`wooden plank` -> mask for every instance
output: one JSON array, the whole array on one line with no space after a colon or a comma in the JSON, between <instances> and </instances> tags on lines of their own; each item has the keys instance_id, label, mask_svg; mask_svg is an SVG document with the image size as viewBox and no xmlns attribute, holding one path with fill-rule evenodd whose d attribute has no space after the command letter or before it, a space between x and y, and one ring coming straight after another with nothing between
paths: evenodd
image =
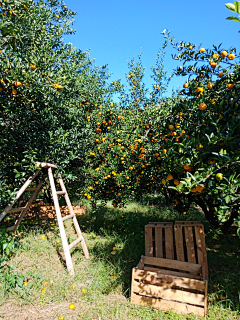
<instances>
[{"instance_id":1,"label":"wooden plank","mask_svg":"<svg viewBox=\"0 0 240 320\"><path fill-rule=\"evenodd\" d=\"M67 193L64 191L57 191L57 193L56 191L57 195L65 195Z\"/></svg>"},{"instance_id":2,"label":"wooden plank","mask_svg":"<svg viewBox=\"0 0 240 320\"><path fill-rule=\"evenodd\" d=\"M152 267L144 266L144 271L156 272L159 273L163 274L168 275L179 277L183 277L192 279L201 280L202 280L202 276L190 273L175 271L162 269L160 268L156 268Z\"/></svg>"},{"instance_id":3,"label":"wooden plank","mask_svg":"<svg viewBox=\"0 0 240 320\"><path fill-rule=\"evenodd\" d=\"M197 225L202 225L202 222L198 221L175 221L175 225L183 225L181 226L190 225L194 226Z\"/></svg>"},{"instance_id":4,"label":"wooden plank","mask_svg":"<svg viewBox=\"0 0 240 320\"><path fill-rule=\"evenodd\" d=\"M192 263L196 263L195 251L194 244L193 233L192 226L185 226L184 228L187 251L188 262Z\"/></svg>"},{"instance_id":5,"label":"wooden plank","mask_svg":"<svg viewBox=\"0 0 240 320\"><path fill-rule=\"evenodd\" d=\"M37 170L34 175L29 177L28 179L20 189L17 193L15 199L9 204L6 207L2 212L0 215L0 221L4 218L9 211L15 203L25 191L27 188L32 182L38 174L40 171L41 170Z\"/></svg>"},{"instance_id":6,"label":"wooden plank","mask_svg":"<svg viewBox=\"0 0 240 320\"><path fill-rule=\"evenodd\" d=\"M146 227L145 225L145 256L151 256L152 258L153 254L153 245L152 232L152 228Z\"/></svg>"},{"instance_id":7,"label":"wooden plank","mask_svg":"<svg viewBox=\"0 0 240 320\"><path fill-rule=\"evenodd\" d=\"M174 259L174 255L173 240L173 228L172 226L170 227L166 227L165 230L165 242L166 254L166 258L168 259L172 259L172 260Z\"/></svg>"},{"instance_id":8,"label":"wooden plank","mask_svg":"<svg viewBox=\"0 0 240 320\"><path fill-rule=\"evenodd\" d=\"M204 308L202 307L193 306L188 304L171 301L149 297L138 295L137 295L133 293L131 296L131 302L142 306L151 306L155 308L159 309L165 312L169 312L172 308L174 312L182 314L186 314L193 313L200 316L204 316Z\"/></svg>"},{"instance_id":9,"label":"wooden plank","mask_svg":"<svg viewBox=\"0 0 240 320\"><path fill-rule=\"evenodd\" d=\"M144 258L144 262L145 266L147 264L156 266L164 268L175 269L183 271L187 271L194 274L200 273L201 275L202 269L200 265L187 262L185 262L174 260L160 258L150 257L145 256Z\"/></svg>"},{"instance_id":10,"label":"wooden plank","mask_svg":"<svg viewBox=\"0 0 240 320\"><path fill-rule=\"evenodd\" d=\"M203 225L199 226L195 226L195 233L197 246L198 262L198 263L204 265L205 267L205 271L204 269L205 275L205 277L208 281L208 272L207 255L205 243L205 240L204 229Z\"/></svg>"},{"instance_id":11,"label":"wooden plank","mask_svg":"<svg viewBox=\"0 0 240 320\"><path fill-rule=\"evenodd\" d=\"M62 242L64 253L65 255L67 268L70 274L70 276L74 277L75 274L69 249L64 227L61 214L58 199L58 195L57 197L56 190L51 166L48 169L48 174L51 187L54 204L58 222L60 234Z\"/></svg>"},{"instance_id":12,"label":"wooden plank","mask_svg":"<svg viewBox=\"0 0 240 320\"><path fill-rule=\"evenodd\" d=\"M75 215L72 214L68 215L62 218L62 221L64 221L74 217L74 216Z\"/></svg>"},{"instance_id":13,"label":"wooden plank","mask_svg":"<svg viewBox=\"0 0 240 320\"><path fill-rule=\"evenodd\" d=\"M81 235L81 238L78 238L69 245L69 251L71 249L80 242L81 242L83 238Z\"/></svg>"},{"instance_id":14,"label":"wooden plank","mask_svg":"<svg viewBox=\"0 0 240 320\"><path fill-rule=\"evenodd\" d=\"M162 228L158 227L156 227L155 230L155 251L156 257L163 258L163 250L162 233Z\"/></svg>"},{"instance_id":15,"label":"wooden plank","mask_svg":"<svg viewBox=\"0 0 240 320\"><path fill-rule=\"evenodd\" d=\"M208 281L206 281L205 292L205 302L204 307L205 315L206 315L208 310L207 299L207 295L208 285Z\"/></svg>"},{"instance_id":16,"label":"wooden plank","mask_svg":"<svg viewBox=\"0 0 240 320\"><path fill-rule=\"evenodd\" d=\"M41 168L55 168L56 170L57 166L53 164L47 163L36 162L36 165Z\"/></svg>"},{"instance_id":17,"label":"wooden plank","mask_svg":"<svg viewBox=\"0 0 240 320\"><path fill-rule=\"evenodd\" d=\"M73 223L76 231L79 238L82 237L81 245L86 259L90 259L90 257L86 244L82 235L82 233L77 220L76 216L75 216L71 202L61 176L59 172L58 174L58 178L62 191L66 192L65 193L64 197L68 207L69 211L72 216L72 214L74 215L73 219Z\"/></svg>"},{"instance_id":18,"label":"wooden plank","mask_svg":"<svg viewBox=\"0 0 240 320\"><path fill-rule=\"evenodd\" d=\"M40 181L34 192L33 192L25 206L24 209L19 215L13 226L7 229L8 231L12 231L15 232L20 223L30 207L30 206L35 198L40 189L41 189L42 185L42 180L40 180Z\"/></svg>"},{"instance_id":19,"label":"wooden plank","mask_svg":"<svg viewBox=\"0 0 240 320\"><path fill-rule=\"evenodd\" d=\"M183 245L182 227L181 225L176 225L175 223L174 227L175 239L176 250L177 260L180 261L185 261Z\"/></svg>"},{"instance_id":20,"label":"wooden plank","mask_svg":"<svg viewBox=\"0 0 240 320\"><path fill-rule=\"evenodd\" d=\"M16 207L18 208L13 208L8 211L9 213L20 212L18 211L23 211L26 207Z\"/></svg>"},{"instance_id":21,"label":"wooden plank","mask_svg":"<svg viewBox=\"0 0 240 320\"><path fill-rule=\"evenodd\" d=\"M194 227L195 229L196 244L197 248L198 262L198 263L202 265L204 264L204 255L202 247L202 241L200 235L200 230L202 230L201 226L196 226Z\"/></svg>"},{"instance_id":22,"label":"wooden plank","mask_svg":"<svg viewBox=\"0 0 240 320\"><path fill-rule=\"evenodd\" d=\"M205 292L206 282L204 281L186 278L187 277L178 277L169 275L161 274L163 273L145 271L141 270L135 270L134 275L134 279L138 279L140 281L147 281L157 285L165 285L168 287L177 286L181 288L192 289L197 290L201 292Z\"/></svg>"},{"instance_id":23,"label":"wooden plank","mask_svg":"<svg viewBox=\"0 0 240 320\"><path fill-rule=\"evenodd\" d=\"M146 226L145 224L145 228L150 227L148 228L163 227L172 227L173 225L173 223L171 222L149 222Z\"/></svg>"},{"instance_id":24,"label":"wooden plank","mask_svg":"<svg viewBox=\"0 0 240 320\"><path fill-rule=\"evenodd\" d=\"M154 296L155 298L159 298L172 300L196 305L204 307L205 303L205 298L204 294L193 293L176 289L167 288L149 284L140 283L136 281L133 281L133 292L141 295L148 296Z\"/></svg>"}]
</instances>

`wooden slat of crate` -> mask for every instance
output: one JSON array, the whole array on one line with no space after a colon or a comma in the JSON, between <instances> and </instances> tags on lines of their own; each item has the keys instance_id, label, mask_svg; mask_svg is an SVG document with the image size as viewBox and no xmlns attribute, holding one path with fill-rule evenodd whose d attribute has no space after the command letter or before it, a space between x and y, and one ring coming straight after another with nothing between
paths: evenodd
<instances>
[{"instance_id":1,"label":"wooden slat of crate","mask_svg":"<svg viewBox=\"0 0 240 320\"><path fill-rule=\"evenodd\" d=\"M153 243L152 232L152 228L148 227L145 227L145 255L149 256L153 256Z\"/></svg>"},{"instance_id":2,"label":"wooden slat of crate","mask_svg":"<svg viewBox=\"0 0 240 320\"><path fill-rule=\"evenodd\" d=\"M176 225L175 223L174 227L175 239L176 250L177 260L180 261L185 261L184 252L183 243L182 226L183 225Z\"/></svg>"},{"instance_id":3,"label":"wooden slat of crate","mask_svg":"<svg viewBox=\"0 0 240 320\"><path fill-rule=\"evenodd\" d=\"M190 273L176 271L170 270L160 269L162 268L144 266L144 271L156 272L161 274L173 276L179 277L183 277L191 279L201 280L203 276Z\"/></svg>"},{"instance_id":4,"label":"wooden slat of crate","mask_svg":"<svg viewBox=\"0 0 240 320\"><path fill-rule=\"evenodd\" d=\"M190 225L188 226L184 226L185 239L187 250L187 252L188 262L195 263L196 263L195 250L194 246L194 242L192 226Z\"/></svg>"},{"instance_id":5,"label":"wooden slat of crate","mask_svg":"<svg viewBox=\"0 0 240 320\"><path fill-rule=\"evenodd\" d=\"M205 277L208 281L208 273L207 256L205 244L205 241L204 230L202 225L197 225L193 228L195 228L195 232L197 249L198 259L198 263L204 265L205 267L204 274L205 272Z\"/></svg>"},{"instance_id":6,"label":"wooden slat of crate","mask_svg":"<svg viewBox=\"0 0 240 320\"><path fill-rule=\"evenodd\" d=\"M167 288L150 284L146 284L139 282L135 281L134 280L132 284L133 286L133 292L141 295L148 296L154 296L155 298L159 298L172 300L180 302L188 303L194 305L202 306L204 307L205 302L205 298L204 294L200 294L194 293L189 292L176 289Z\"/></svg>"},{"instance_id":7,"label":"wooden slat of crate","mask_svg":"<svg viewBox=\"0 0 240 320\"><path fill-rule=\"evenodd\" d=\"M144 270L138 269L134 268L134 279L138 279L138 280L143 282L148 282L152 284L165 286L166 287L179 287L179 288L195 290L204 293L205 291L205 285L206 285L205 281L181 277L177 277L169 275L162 274L157 272L147 272Z\"/></svg>"},{"instance_id":8,"label":"wooden slat of crate","mask_svg":"<svg viewBox=\"0 0 240 320\"><path fill-rule=\"evenodd\" d=\"M132 275L131 302L140 305L146 306L150 305L154 308L158 308L166 312L173 308L175 312L183 314L193 313L202 316L206 315L207 302L206 298L207 294L207 281L201 281L178 277L169 276L137 269L138 268L133 268ZM146 261L152 261L153 259L162 260L167 260L149 257L142 257L141 261L144 260L144 265ZM184 288L184 291L180 290Z\"/></svg>"},{"instance_id":9,"label":"wooden slat of crate","mask_svg":"<svg viewBox=\"0 0 240 320\"><path fill-rule=\"evenodd\" d=\"M156 257L163 258L163 245L162 230L164 229L156 227L158 228L155 228L155 253ZM146 256L146 253L145 254Z\"/></svg>"},{"instance_id":10,"label":"wooden slat of crate","mask_svg":"<svg viewBox=\"0 0 240 320\"><path fill-rule=\"evenodd\" d=\"M174 270L178 270L182 272L188 272L194 275L201 275L202 271L202 266L201 266L197 264L186 262L175 260L160 258L153 257L149 257L145 256L144 259L144 265L149 265L164 268L168 268Z\"/></svg>"},{"instance_id":11,"label":"wooden slat of crate","mask_svg":"<svg viewBox=\"0 0 240 320\"><path fill-rule=\"evenodd\" d=\"M204 308L191 305L185 303L181 303L173 301L165 300L161 299L157 299L153 297L149 297L138 295L134 293L131 296L131 302L142 306L151 306L154 308L156 308L166 312L170 311L172 309L177 313L184 314L182 315L193 313L199 316L203 316L205 315Z\"/></svg>"}]
</instances>

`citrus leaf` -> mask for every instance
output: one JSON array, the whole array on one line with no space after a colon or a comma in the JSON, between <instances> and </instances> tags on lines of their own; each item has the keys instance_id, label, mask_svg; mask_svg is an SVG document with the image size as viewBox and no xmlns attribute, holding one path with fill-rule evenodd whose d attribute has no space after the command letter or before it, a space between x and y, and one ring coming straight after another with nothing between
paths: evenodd
<instances>
[{"instance_id":1,"label":"citrus leaf","mask_svg":"<svg viewBox=\"0 0 240 320\"><path fill-rule=\"evenodd\" d=\"M234 12L235 12L235 8L234 4L230 3L226 3L228 4L225 4L225 7Z\"/></svg>"},{"instance_id":2,"label":"citrus leaf","mask_svg":"<svg viewBox=\"0 0 240 320\"><path fill-rule=\"evenodd\" d=\"M238 17L231 16L225 19L235 21L237 22L240 22L240 19L236 18Z\"/></svg>"},{"instance_id":3,"label":"citrus leaf","mask_svg":"<svg viewBox=\"0 0 240 320\"><path fill-rule=\"evenodd\" d=\"M236 1L234 2L235 8L235 9L240 15L240 1Z\"/></svg>"}]
</instances>

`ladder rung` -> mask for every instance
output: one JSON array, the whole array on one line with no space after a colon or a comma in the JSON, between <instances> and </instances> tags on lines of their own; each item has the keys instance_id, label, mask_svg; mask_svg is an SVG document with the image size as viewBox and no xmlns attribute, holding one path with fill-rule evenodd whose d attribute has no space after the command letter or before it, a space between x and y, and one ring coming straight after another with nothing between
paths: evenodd
<instances>
[{"instance_id":1,"label":"ladder rung","mask_svg":"<svg viewBox=\"0 0 240 320\"><path fill-rule=\"evenodd\" d=\"M56 191L57 196L58 195L63 195L67 193L64 191Z\"/></svg>"},{"instance_id":2,"label":"ladder rung","mask_svg":"<svg viewBox=\"0 0 240 320\"><path fill-rule=\"evenodd\" d=\"M74 241L69 245L69 251L71 249L77 244L81 241L82 241L83 237L82 236L80 237Z\"/></svg>"},{"instance_id":3,"label":"ladder rung","mask_svg":"<svg viewBox=\"0 0 240 320\"><path fill-rule=\"evenodd\" d=\"M64 221L74 217L74 214L69 214L71 215L68 215L62 218L62 221Z\"/></svg>"},{"instance_id":4,"label":"ladder rung","mask_svg":"<svg viewBox=\"0 0 240 320\"><path fill-rule=\"evenodd\" d=\"M31 187L29 188L28 188L24 191L34 191L38 189L35 187Z\"/></svg>"},{"instance_id":5,"label":"ladder rung","mask_svg":"<svg viewBox=\"0 0 240 320\"><path fill-rule=\"evenodd\" d=\"M18 207L16 208L11 209L7 212L11 213L21 211L22 211L27 207Z\"/></svg>"}]
</instances>

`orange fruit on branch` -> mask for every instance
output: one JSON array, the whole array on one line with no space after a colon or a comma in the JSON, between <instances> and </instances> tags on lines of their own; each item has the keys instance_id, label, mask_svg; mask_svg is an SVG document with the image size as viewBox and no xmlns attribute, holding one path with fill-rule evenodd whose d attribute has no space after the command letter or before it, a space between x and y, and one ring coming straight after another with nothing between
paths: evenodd
<instances>
[{"instance_id":1,"label":"orange fruit on branch","mask_svg":"<svg viewBox=\"0 0 240 320\"><path fill-rule=\"evenodd\" d=\"M188 88L188 83L184 83L183 88Z\"/></svg>"},{"instance_id":2,"label":"orange fruit on branch","mask_svg":"<svg viewBox=\"0 0 240 320\"><path fill-rule=\"evenodd\" d=\"M233 60L235 58L235 54L229 54L228 57L229 60Z\"/></svg>"},{"instance_id":3,"label":"orange fruit on branch","mask_svg":"<svg viewBox=\"0 0 240 320\"><path fill-rule=\"evenodd\" d=\"M202 111L204 111L207 107L208 106L204 103L202 103L199 105L199 109Z\"/></svg>"},{"instance_id":4,"label":"orange fruit on branch","mask_svg":"<svg viewBox=\"0 0 240 320\"><path fill-rule=\"evenodd\" d=\"M221 52L221 57L226 57L227 55L227 50L226 52L225 50Z\"/></svg>"}]
</instances>

